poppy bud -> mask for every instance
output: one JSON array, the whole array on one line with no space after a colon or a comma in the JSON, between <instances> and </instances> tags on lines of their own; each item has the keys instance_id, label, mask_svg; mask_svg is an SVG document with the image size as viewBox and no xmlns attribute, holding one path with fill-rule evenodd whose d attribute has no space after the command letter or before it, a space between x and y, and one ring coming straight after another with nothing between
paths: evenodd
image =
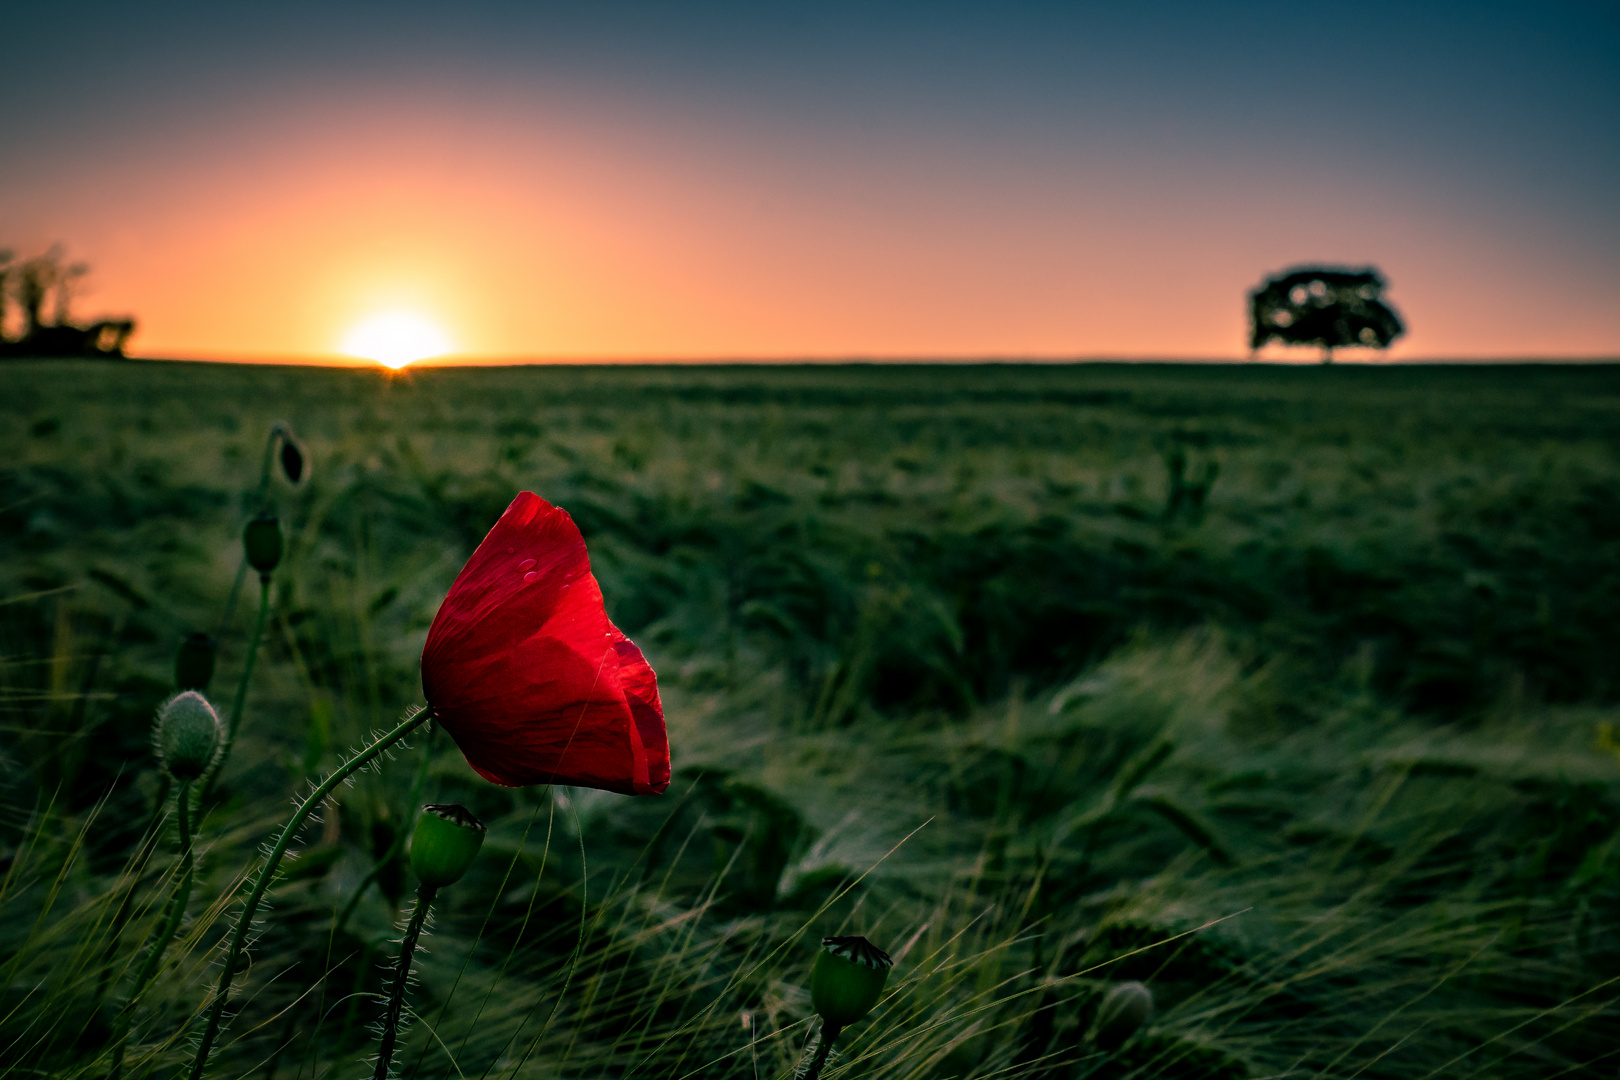
<instances>
[{"instance_id":1,"label":"poppy bud","mask_svg":"<svg viewBox=\"0 0 1620 1080\"><path fill-rule=\"evenodd\" d=\"M1141 982L1131 981L1113 985L1103 997L1092 1032L1092 1038L1100 1047L1110 1050L1117 1049L1148 1022L1153 1012L1152 992Z\"/></svg>"},{"instance_id":2,"label":"poppy bud","mask_svg":"<svg viewBox=\"0 0 1620 1080\"><path fill-rule=\"evenodd\" d=\"M177 781L190 781L199 778L214 761L222 740L222 724L214 708L203 695L195 690L185 690L170 699L159 709L154 738L155 750L162 768Z\"/></svg>"},{"instance_id":3,"label":"poppy bud","mask_svg":"<svg viewBox=\"0 0 1620 1080\"><path fill-rule=\"evenodd\" d=\"M244 547L248 563L263 575L267 575L274 571L281 559L283 551L283 541L277 518L268 512L262 513L247 524L244 533Z\"/></svg>"},{"instance_id":4,"label":"poppy bud","mask_svg":"<svg viewBox=\"0 0 1620 1080\"><path fill-rule=\"evenodd\" d=\"M305 466L305 459L301 448L287 435L283 432L280 456L280 461L283 472L290 484L297 485L303 477Z\"/></svg>"},{"instance_id":5,"label":"poppy bud","mask_svg":"<svg viewBox=\"0 0 1620 1080\"><path fill-rule=\"evenodd\" d=\"M205 633L197 632L189 635L181 644L177 653L175 665L175 682L179 690L205 691L213 674L215 662L215 646L211 637Z\"/></svg>"},{"instance_id":6,"label":"poppy bud","mask_svg":"<svg viewBox=\"0 0 1620 1080\"><path fill-rule=\"evenodd\" d=\"M865 1017L876 1003L881 993L892 961L889 955L861 936L823 937L821 952L816 956L811 977L812 1004L828 1027L841 1028Z\"/></svg>"},{"instance_id":7,"label":"poppy bud","mask_svg":"<svg viewBox=\"0 0 1620 1080\"><path fill-rule=\"evenodd\" d=\"M453 884L463 876L480 850L486 831L485 827L467 808L454 804L425 805L411 839L410 854L412 869L424 885L438 888Z\"/></svg>"}]
</instances>

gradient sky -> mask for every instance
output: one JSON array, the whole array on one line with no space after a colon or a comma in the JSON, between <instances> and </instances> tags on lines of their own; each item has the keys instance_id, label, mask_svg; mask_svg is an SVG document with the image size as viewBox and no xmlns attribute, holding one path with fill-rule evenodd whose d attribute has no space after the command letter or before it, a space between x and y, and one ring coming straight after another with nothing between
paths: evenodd
<instances>
[{"instance_id":1,"label":"gradient sky","mask_svg":"<svg viewBox=\"0 0 1620 1080\"><path fill-rule=\"evenodd\" d=\"M1244 293L1266 274L1308 260L1380 266L1410 330L1392 356L1620 356L1620 5L1603 2L1411 4L906 4L864 3L314 4L43 3L7 9L0 53L0 244L29 254L57 241L93 267L76 312L136 314L138 355L220 357L330 356L353 325L376 311L409 310L436 321L468 357L1238 357L1245 353Z\"/></svg>"}]
</instances>

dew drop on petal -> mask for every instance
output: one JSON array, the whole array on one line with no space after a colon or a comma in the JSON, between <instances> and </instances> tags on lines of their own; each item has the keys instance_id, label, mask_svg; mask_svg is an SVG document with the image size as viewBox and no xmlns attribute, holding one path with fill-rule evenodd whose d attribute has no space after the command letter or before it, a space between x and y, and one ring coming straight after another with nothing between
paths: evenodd
<instances>
[{"instance_id":1,"label":"dew drop on petal","mask_svg":"<svg viewBox=\"0 0 1620 1080\"><path fill-rule=\"evenodd\" d=\"M531 558L525 560L519 565L519 569L526 571L531 570L536 564L536 559Z\"/></svg>"},{"instance_id":2,"label":"dew drop on petal","mask_svg":"<svg viewBox=\"0 0 1620 1080\"><path fill-rule=\"evenodd\" d=\"M524 574L524 583L532 583L538 576L537 572L531 571Z\"/></svg>"}]
</instances>

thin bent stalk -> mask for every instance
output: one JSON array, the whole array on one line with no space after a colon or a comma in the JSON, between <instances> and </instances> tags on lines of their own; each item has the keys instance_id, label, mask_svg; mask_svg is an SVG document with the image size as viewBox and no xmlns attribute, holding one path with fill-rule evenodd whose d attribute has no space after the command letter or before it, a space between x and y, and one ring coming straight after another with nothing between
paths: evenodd
<instances>
[{"instance_id":1,"label":"thin bent stalk","mask_svg":"<svg viewBox=\"0 0 1620 1080\"><path fill-rule=\"evenodd\" d=\"M159 794L155 802L152 817L142 835L141 844L131 865L129 882L112 922L107 943L102 956L102 966L91 1011L95 1012L103 1001L110 984L114 963L123 931L132 916L136 894L147 863L156 847L162 832L161 825L167 806L171 785L170 777L165 772L161 779Z\"/></svg>"},{"instance_id":2,"label":"thin bent stalk","mask_svg":"<svg viewBox=\"0 0 1620 1080\"><path fill-rule=\"evenodd\" d=\"M129 997L121 1011L118 1024L113 1063L109 1074L110 1080L117 1080L121 1073L132 1013L144 988L155 974L184 917L193 883L194 859L189 809L190 781L181 781L176 792L176 810L181 854L180 873L162 924L137 974Z\"/></svg>"},{"instance_id":3,"label":"thin bent stalk","mask_svg":"<svg viewBox=\"0 0 1620 1080\"><path fill-rule=\"evenodd\" d=\"M179 878L161 929L137 975L126 1010L132 1007L145 985L155 973L163 954L172 940L183 917L192 886L194 865L192 836L188 803L190 783L182 781L178 786L176 798L181 857Z\"/></svg>"},{"instance_id":4,"label":"thin bent stalk","mask_svg":"<svg viewBox=\"0 0 1620 1080\"><path fill-rule=\"evenodd\" d=\"M259 479L250 504L261 508L267 505L267 500L274 452L278 439L288 438L289 434L281 423L277 423L272 428L267 438L262 458ZM245 557L240 565L229 594L222 618L215 636L217 640L223 640L232 620L242 587L249 568Z\"/></svg>"},{"instance_id":5,"label":"thin bent stalk","mask_svg":"<svg viewBox=\"0 0 1620 1080\"><path fill-rule=\"evenodd\" d=\"M410 834L414 815L419 805L431 764L434 732L430 732L424 751L424 757L407 804L406 817L386 853L378 859L357 887L340 912L330 936L333 941L342 931L369 887L376 882L384 871L403 850Z\"/></svg>"},{"instance_id":6,"label":"thin bent stalk","mask_svg":"<svg viewBox=\"0 0 1620 1080\"><path fill-rule=\"evenodd\" d=\"M230 753L244 713L247 691L266 624L269 609L271 578L267 573L261 576L260 602L254 629L250 638L243 669L227 724L223 745L201 786L204 799L223 769Z\"/></svg>"},{"instance_id":7,"label":"thin bent stalk","mask_svg":"<svg viewBox=\"0 0 1620 1080\"><path fill-rule=\"evenodd\" d=\"M312 811L323 803L337 786L431 717L431 708L426 708L411 716L367 746L336 770L301 803L281 833L259 873L242 911L237 919L206 1024L197 1048L190 1075L191 1080L200 1080L214 1041L218 1034L223 1013L255 913L290 843Z\"/></svg>"},{"instance_id":8,"label":"thin bent stalk","mask_svg":"<svg viewBox=\"0 0 1620 1080\"><path fill-rule=\"evenodd\" d=\"M242 586L245 581L249 568L245 555L240 564L227 599L226 605L217 630L215 636L216 641L222 641L231 624L239 598Z\"/></svg>"}]
</instances>

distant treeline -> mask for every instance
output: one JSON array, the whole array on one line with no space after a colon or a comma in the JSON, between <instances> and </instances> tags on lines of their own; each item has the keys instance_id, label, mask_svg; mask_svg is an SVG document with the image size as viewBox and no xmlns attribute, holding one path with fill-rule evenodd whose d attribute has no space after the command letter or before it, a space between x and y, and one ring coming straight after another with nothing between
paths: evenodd
<instances>
[{"instance_id":1,"label":"distant treeline","mask_svg":"<svg viewBox=\"0 0 1620 1080\"><path fill-rule=\"evenodd\" d=\"M66 264L60 246L53 246L48 252L16 262L12 251L0 248L0 357L79 356L123 357L125 344L136 327L132 318L106 319L80 326L71 321L70 308L74 284L89 272L87 263ZM18 324L17 337L7 332L14 322ZM18 315L11 314L15 303Z\"/></svg>"}]
</instances>

